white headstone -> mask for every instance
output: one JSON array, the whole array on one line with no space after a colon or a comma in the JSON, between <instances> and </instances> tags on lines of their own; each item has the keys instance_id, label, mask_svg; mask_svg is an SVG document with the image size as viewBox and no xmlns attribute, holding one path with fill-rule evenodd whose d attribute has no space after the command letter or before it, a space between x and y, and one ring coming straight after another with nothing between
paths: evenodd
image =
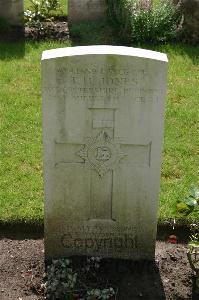
<instances>
[{"instance_id":1,"label":"white headstone","mask_svg":"<svg viewBox=\"0 0 199 300\"><path fill-rule=\"evenodd\" d=\"M155 246L159 186L162 142L163 138L164 102L166 86L167 58L165 54L134 48L111 46L90 46L58 49L45 51L42 58L43 100L44 175L45 179L45 248L47 257L61 257L75 255L84 255L138 259L153 259Z\"/></svg>"},{"instance_id":2,"label":"white headstone","mask_svg":"<svg viewBox=\"0 0 199 300\"><path fill-rule=\"evenodd\" d=\"M17 25L21 26L23 22L23 0L0 0L0 17L5 17L9 24L13 25Z\"/></svg>"},{"instance_id":3,"label":"white headstone","mask_svg":"<svg viewBox=\"0 0 199 300\"><path fill-rule=\"evenodd\" d=\"M68 3L68 15L69 23L71 24L80 22L85 21L94 21L101 20L106 18L106 13L107 7L106 0L69 0Z\"/></svg>"}]
</instances>

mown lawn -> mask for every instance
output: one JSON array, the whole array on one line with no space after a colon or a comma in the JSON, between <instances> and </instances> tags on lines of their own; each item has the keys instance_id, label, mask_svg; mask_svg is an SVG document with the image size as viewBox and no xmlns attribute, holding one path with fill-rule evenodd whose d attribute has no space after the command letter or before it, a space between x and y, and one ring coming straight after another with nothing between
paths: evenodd
<instances>
[{"instance_id":1,"label":"mown lawn","mask_svg":"<svg viewBox=\"0 0 199 300\"><path fill-rule=\"evenodd\" d=\"M166 109L165 129L164 150L162 172L160 218L165 219L175 216L175 204L176 200L181 199L186 195L191 185L199 186L199 100L199 47L176 45L166 45L158 48L159 50L167 53L169 58L169 62L168 93ZM199 219L199 210L190 215L190 219Z\"/></svg>"},{"instance_id":2,"label":"mown lawn","mask_svg":"<svg viewBox=\"0 0 199 300\"><path fill-rule=\"evenodd\" d=\"M43 194L42 161L41 114L41 91L40 58L43 50L80 44L97 44L114 43L113 37L107 38L107 28L102 25L91 30L89 26L84 27L83 33L78 35L80 39L76 44L71 42L30 42L23 44L10 44L0 43L0 139L1 143L0 152L0 221L15 221L19 220L43 222ZM176 201L183 198L187 193L191 184L199 185L199 111L199 46L167 44L153 49L168 53L169 61L168 94L166 109L165 135L160 200L159 220L164 221L176 217ZM199 217L198 209L188 217L188 221L198 221Z\"/></svg>"}]
</instances>

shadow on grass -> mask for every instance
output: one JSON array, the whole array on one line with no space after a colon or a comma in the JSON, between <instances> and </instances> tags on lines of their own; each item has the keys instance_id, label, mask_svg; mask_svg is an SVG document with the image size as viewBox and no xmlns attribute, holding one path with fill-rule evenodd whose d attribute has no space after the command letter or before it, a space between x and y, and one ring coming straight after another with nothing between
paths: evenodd
<instances>
[{"instance_id":1,"label":"shadow on grass","mask_svg":"<svg viewBox=\"0 0 199 300\"><path fill-rule=\"evenodd\" d=\"M19 221L21 220L15 221L9 221L5 222L0 220L0 239L5 239L3 238L15 240L32 239L42 239L44 236L44 227L43 220L37 221Z\"/></svg>"},{"instance_id":2,"label":"shadow on grass","mask_svg":"<svg viewBox=\"0 0 199 300\"><path fill-rule=\"evenodd\" d=\"M146 43L148 44L128 44L127 42L126 46L130 46L131 47L148 49L149 50L163 52L167 54L172 56L174 55L187 56L191 59L193 64L195 65L199 65L199 45L195 46L197 45L186 44L182 42L178 41L180 42L174 42L158 44ZM122 44L125 46L125 43Z\"/></svg>"},{"instance_id":3,"label":"shadow on grass","mask_svg":"<svg viewBox=\"0 0 199 300\"><path fill-rule=\"evenodd\" d=\"M118 45L117 40L110 25L106 22L86 22L82 23L73 25L69 28L70 30L70 36L72 44L72 46L103 45Z\"/></svg>"},{"instance_id":4,"label":"shadow on grass","mask_svg":"<svg viewBox=\"0 0 199 300\"><path fill-rule=\"evenodd\" d=\"M14 27L11 29L7 31L9 32L1 32L0 35L0 60L9 60L15 58L23 58L25 54L25 44L24 29L20 27Z\"/></svg>"},{"instance_id":5,"label":"shadow on grass","mask_svg":"<svg viewBox=\"0 0 199 300\"><path fill-rule=\"evenodd\" d=\"M188 56L192 61L194 65L199 65L199 45L186 44L179 41L178 42L174 42L158 44L149 43L145 44L136 44L130 43L123 37L121 37L114 27L113 27L107 22L83 22L85 23L76 24L70 27L70 35L72 46L95 45L119 45L138 48L143 48L155 51L165 52L168 54L175 55Z\"/></svg>"},{"instance_id":6,"label":"shadow on grass","mask_svg":"<svg viewBox=\"0 0 199 300\"><path fill-rule=\"evenodd\" d=\"M179 43L172 43L164 45L161 45L157 48L159 49L172 55L176 55L187 56L191 59L193 64L195 65L199 65L199 45L196 46L196 45L187 44L178 42Z\"/></svg>"}]
</instances>

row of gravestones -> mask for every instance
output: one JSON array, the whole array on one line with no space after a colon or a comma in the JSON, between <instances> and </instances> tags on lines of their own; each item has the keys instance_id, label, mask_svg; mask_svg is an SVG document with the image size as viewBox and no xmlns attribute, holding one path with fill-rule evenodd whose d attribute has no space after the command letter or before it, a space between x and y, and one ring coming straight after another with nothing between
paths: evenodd
<instances>
[{"instance_id":1,"label":"row of gravestones","mask_svg":"<svg viewBox=\"0 0 199 300\"><path fill-rule=\"evenodd\" d=\"M88 20L97 20L105 18L106 14L106 0L69 0L68 7L69 14L71 22L81 21ZM23 7L23 0L0 0L0 16L6 18L8 22L12 25L21 25L22 23Z\"/></svg>"},{"instance_id":2,"label":"row of gravestones","mask_svg":"<svg viewBox=\"0 0 199 300\"><path fill-rule=\"evenodd\" d=\"M87 20L103 20L106 16L106 0L69 0L68 7L69 17L70 24ZM183 26L188 40L199 41L199 29L198 31L199 23L199 0L181 0L181 8L184 14L184 21ZM22 25L23 5L23 0L0 0L0 16L5 17L11 25ZM179 0L172 0L175 4L179 2Z\"/></svg>"}]
</instances>

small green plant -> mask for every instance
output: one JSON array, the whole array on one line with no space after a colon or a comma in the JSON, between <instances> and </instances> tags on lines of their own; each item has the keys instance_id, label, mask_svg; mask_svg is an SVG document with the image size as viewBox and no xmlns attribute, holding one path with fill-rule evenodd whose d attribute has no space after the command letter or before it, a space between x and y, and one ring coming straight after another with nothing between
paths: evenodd
<instances>
[{"instance_id":1,"label":"small green plant","mask_svg":"<svg viewBox=\"0 0 199 300\"><path fill-rule=\"evenodd\" d=\"M187 254L188 259L191 267L194 272L195 276L196 288L196 292L199 293L199 224L192 224L191 227L192 234L191 235L189 245L188 243L189 248Z\"/></svg>"},{"instance_id":2,"label":"small green plant","mask_svg":"<svg viewBox=\"0 0 199 300\"><path fill-rule=\"evenodd\" d=\"M77 299L86 300L112 300L116 293L112 287L100 288L95 288L87 286L88 282L90 278L94 278L96 280L97 276L97 272L100 267L100 264L103 258L97 257L91 257L86 259L85 266L78 268L74 273L72 266L72 261L68 259L62 259L52 260L52 264L47 267L46 280L45 284L42 285L42 289L44 289L45 299L58 299L73 300ZM83 278L87 280L83 284Z\"/></svg>"},{"instance_id":3,"label":"small green plant","mask_svg":"<svg viewBox=\"0 0 199 300\"><path fill-rule=\"evenodd\" d=\"M113 299L113 297L115 294L115 292L113 288L109 288L107 289L93 289L87 292L87 294L85 300L104 300Z\"/></svg>"},{"instance_id":4,"label":"small green plant","mask_svg":"<svg viewBox=\"0 0 199 300\"><path fill-rule=\"evenodd\" d=\"M194 208L199 206L199 188L192 186L190 190L188 195L183 199L178 201L176 205L176 208L178 213L183 215L187 215L191 213L194 209Z\"/></svg>"},{"instance_id":5,"label":"small green plant","mask_svg":"<svg viewBox=\"0 0 199 300\"><path fill-rule=\"evenodd\" d=\"M45 29L44 22L48 21L49 22L53 21L54 20L53 13L60 9L60 5L59 0L39 0L41 1L34 0L30 0L31 4L31 7L24 12L24 19L25 23L27 26L36 28L38 31L42 31Z\"/></svg>"},{"instance_id":6,"label":"small green plant","mask_svg":"<svg viewBox=\"0 0 199 300\"><path fill-rule=\"evenodd\" d=\"M47 267L47 280L44 286L46 299L64 299L65 295L71 295L72 291L73 290L76 283L77 277L77 273L73 272L71 265L71 261L68 259L58 259L56 260L52 260L52 264Z\"/></svg>"},{"instance_id":7,"label":"small green plant","mask_svg":"<svg viewBox=\"0 0 199 300\"><path fill-rule=\"evenodd\" d=\"M188 249L187 256L191 267L195 274L196 284L196 292L199 292L199 224L191 224L190 228L191 230L190 240L188 244ZM185 215L189 215L192 211L198 207L199 207L199 188L194 186L192 186L187 196L181 201L177 202L177 203L176 207L179 214Z\"/></svg>"}]
</instances>

